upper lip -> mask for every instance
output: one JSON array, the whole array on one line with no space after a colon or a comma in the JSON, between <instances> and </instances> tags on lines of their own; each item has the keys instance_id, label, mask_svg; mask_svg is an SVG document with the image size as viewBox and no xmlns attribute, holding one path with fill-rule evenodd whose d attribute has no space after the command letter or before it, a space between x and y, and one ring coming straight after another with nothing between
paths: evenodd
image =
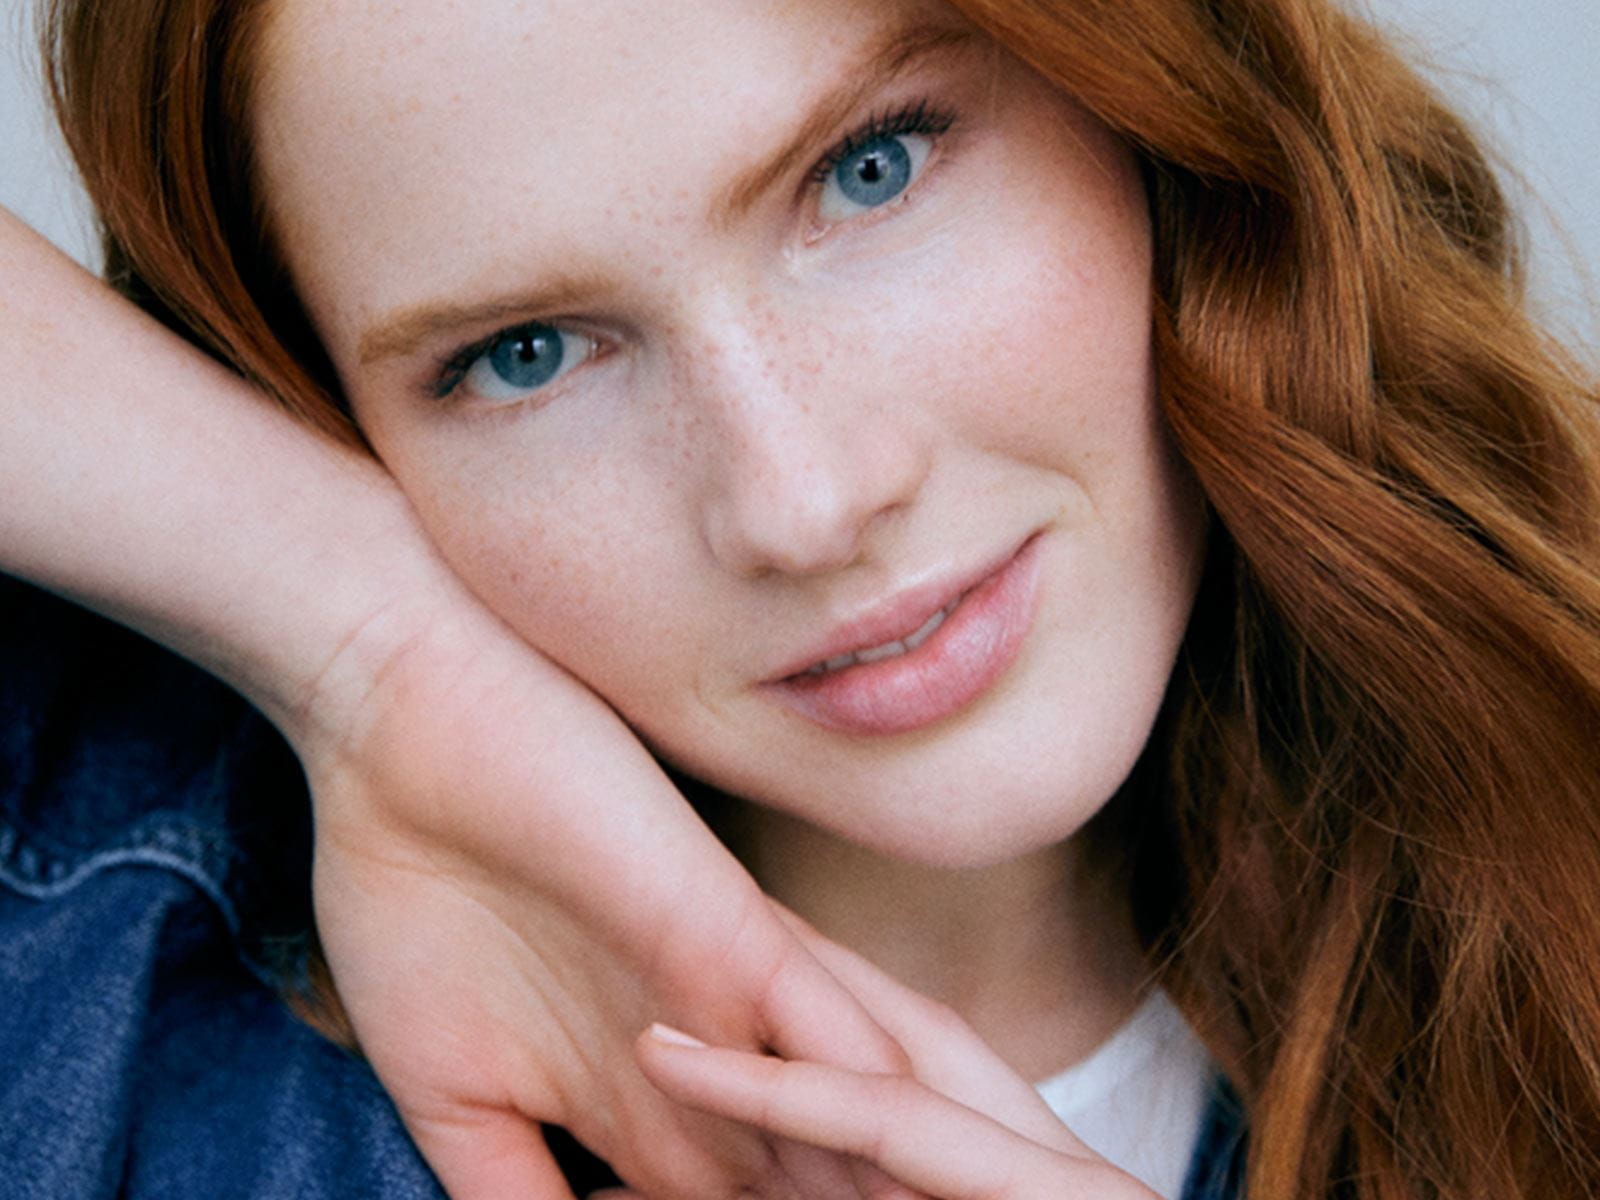
<instances>
[{"instance_id":1,"label":"upper lip","mask_svg":"<svg viewBox=\"0 0 1600 1200\"><path fill-rule=\"evenodd\" d=\"M779 682L804 673L818 663L904 639L916 631L938 612L955 604L968 592L1002 569L1032 540L1031 536L1001 555L981 565L907 587L883 600L869 605L856 615L842 621L824 638L769 677L769 682Z\"/></svg>"}]
</instances>

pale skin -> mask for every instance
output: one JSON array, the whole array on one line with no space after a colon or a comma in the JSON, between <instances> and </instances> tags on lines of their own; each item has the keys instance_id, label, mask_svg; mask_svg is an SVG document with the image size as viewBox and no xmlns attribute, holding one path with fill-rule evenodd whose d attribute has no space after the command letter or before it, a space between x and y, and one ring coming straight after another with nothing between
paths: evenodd
<instances>
[{"instance_id":1,"label":"pale skin","mask_svg":"<svg viewBox=\"0 0 1600 1200\"><path fill-rule=\"evenodd\" d=\"M695 5L506 1L454 8L280 4L269 29L256 122L269 201L295 278L365 431L451 567L505 624L597 691L659 755L751 804L735 841L763 887L854 955L819 942L829 968L911 1056L913 1081L645 1036L637 1049L645 1074L673 1099L770 1134L800 1194L838 1194L826 1173L865 1159L919 1195L1145 1195L1051 1123L1027 1083L1086 1054L1132 1011L1144 976L1118 895L1087 864L1072 837L1118 788L1149 733L1193 597L1203 534L1201 507L1162 432L1149 357L1149 227L1132 156L1094 121L930 4ZM930 701L871 698L872 728L815 719L788 681L830 633L940 579L1009 568L1031 553L1025 638L980 692L924 720ZM830 171L840 150L874 137L897 143L911 166L903 188L868 205L840 195ZM535 336L562 347L560 370L529 382L493 356ZM477 736L521 737L514 710L475 705ZM796 1143L827 1153L785 1158Z\"/></svg>"}]
</instances>

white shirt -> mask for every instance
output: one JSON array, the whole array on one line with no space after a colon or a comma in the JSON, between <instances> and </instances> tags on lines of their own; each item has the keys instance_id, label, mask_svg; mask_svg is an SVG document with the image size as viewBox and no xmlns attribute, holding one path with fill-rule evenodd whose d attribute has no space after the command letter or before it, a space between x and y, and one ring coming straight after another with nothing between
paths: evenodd
<instances>
[{"instance_id":1,"label":"white shirt","mask_svg":"<svg viewBox=\"0 0 1600 1200\"><path fill-rule=\"evenodd\" d=\"M1206 1051L1165 993L1157 989L1141 1004L1129 1021L1085 1059L1036 1086L1048 1105L1081 1141L1113 1164L1135 1176L1167 1200L1179 1197L1198 1138L1213 1067Z\"/></svg>"}]
</instances>

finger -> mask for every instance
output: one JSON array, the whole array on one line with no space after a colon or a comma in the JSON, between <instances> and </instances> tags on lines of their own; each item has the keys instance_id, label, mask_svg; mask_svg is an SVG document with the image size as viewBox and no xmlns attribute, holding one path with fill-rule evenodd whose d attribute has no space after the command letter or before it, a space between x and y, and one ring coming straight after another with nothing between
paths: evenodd
<instances>
[{"instance_id":1,"label":"finger","mask_svg":"<svg viewBox=\"0 0 1600 1200\"><path fill-rule=\"evenodd\" d=\"M1066 1153L1092 1153L1053 1113L1033 1085L1019 1076L956 1012L897 981L857 953L825 937L800 918L780 907L780 915L806 946L810 953L859 1000L873 1019L910 1054L914 1077L941 1093L998 1120L1027 1137ZM803 1057L783 1052L784 1057Z\"/></svg>"},{"instance_id":2,"label":"finger","mask_svg":"<svg viewBox=\"0 0 1600 1200\"><path fill-rule=\"evenodd\" d=\"M780 928L783 945L758 1000L758 1012L767 1044L786 1058L806 1059L868 1072L909 1074L912 1062L900 1044L873 1016L863 1004L793 933Z\"/></svg>"},{"instance_id":3,"label":"finger","mask_svg":"<svg viewBox=\"0 0 1600 1200\"><path fill-rule=\"evenodd\" d=\"M909 1074L912 1062L900 1044L886 1032L860 1000L791 934L786 956L763 992L758 1009L767 1044L786 1057L805 1058L866 1071ZM793 1178L809 1183L831 1173L835 1181L814 1194L837 1196L856 1195L865 1200L916 1200L915 1195L868 1164L854 1163L843 1167L807 1153L805 1146L779 1146L780 1161Z\"/></svg>"},{"instance_id":4,"label":"finger","mask_svg":"<svg viewBox=\"0 0 1600 1200\"><path fill-rule=\"evenodd\" d=\"M919 1196L868 1164L801 1142L778 1138L773 1146L776 1161L785 1178L801 1196L858 1197L862 1200L922 1200Z\"/></svg>"},{"instance_id":5,"label":"finger","mask_svg":"<svg viewBox=\"0 0 1600 1200\"><path fill-rule=\"evenodd\" d=\"M861 1159L852 1157L849 1161L851 1165L851 1176L861 1196L868 1200L928 1200L925 1194L906 1186L874 1165Z\"/></svg>"},{"instance_id":6,"label":"finger","mask_svg":"<svg viewBox=\"0 0 1600 1200\"><path fill-rule=\"evenodd\" d=\"M863 1158L905 1185L947 1200L1028 1200L1044 1196L1106 1200L1149 1200L1153 1193L1101 1161L1054 1152L912 1080L897 1076L865 1075L819 1063L793 1062L736 1051L676 1044L660 1031L640 1037L640 1061L656 1085L693 1107L754 1125L772 1134Z\"/></svg>"},{"instance_id":7,"label":"finger","mask_svg":"<svg viewBox=\"0 0 1600 1200\"><path fill-rule=\"evenodd\" d=\"M678 1007L701 1015L698 1027L720 1044L739 1043L869 1071L908 1071L908 1058L847 989L819 964L785 922L777 907L719 844L709 859L698 846L678 846L673 863L658 847L652 857L663 861L663 871L643 872L649 883L632 882L626 901L632 911L655 914L655 920L629 932L647 939L633 947L650 965L649 975L661 995L683 1001Z\"/></svg>"},{"instance_id":8,"label":"finger","mask_svg":"<svg viewBox=\"0 0 1600 1200\"><path fill-rule=\"evenodd\" d=\"M577 1200L552 1156L536 1123L513 1111L478 1109L447 1118L408 1118L409 1131L451 1200L504 1200L508 1197L524 1197L530 1200Z\"/></svg>"}]
</instances>

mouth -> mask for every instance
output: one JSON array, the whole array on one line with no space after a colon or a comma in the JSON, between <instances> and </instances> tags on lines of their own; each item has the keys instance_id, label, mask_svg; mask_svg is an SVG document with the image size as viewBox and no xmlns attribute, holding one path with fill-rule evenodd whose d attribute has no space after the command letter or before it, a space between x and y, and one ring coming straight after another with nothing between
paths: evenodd
<instances>
[{"instance_id":1,"label":"mouth","mask_svg":"<svg viewBox=\"0 0 1600 1200\"><path fill-rule=\"evenodd\" d=\"M902 639L892 640L870 647L846 653L814 663L802 673L807 676L820 676L860 664L875 662L903 655L918 648L932 636L965 597L964 591L958 598L937 611L913 632Z\"/></svg>"},{"instance_id":2,"label":"mouth","mask_svg":"<svg viewBox=\"0 0 1600 1200\"><path fill-rule=\"evenodd\" d=\"M933 724L965 708L994 685L1016 659L1036 612L1039 535L1034 535L1003 559L964 576L912 590L863 618L842 627L821 648L761 686L788 710L827 728L866 736L907 732Z\"/></svg>"}]
</instances>

